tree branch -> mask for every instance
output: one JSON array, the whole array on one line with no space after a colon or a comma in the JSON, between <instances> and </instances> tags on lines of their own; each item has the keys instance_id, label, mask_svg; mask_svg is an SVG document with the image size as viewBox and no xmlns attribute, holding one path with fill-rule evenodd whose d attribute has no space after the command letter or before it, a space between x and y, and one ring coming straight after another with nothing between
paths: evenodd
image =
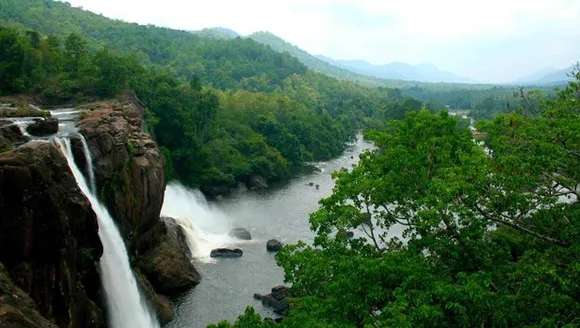
<instances>
[{"instance_id":1,"label":"tree branch","mask_svg":"<svg viewBox=\"0 0 580 328\"><path fill-rule=\"evenodd\" d=\"M570 244L555 238L547 236L532 230L528 228L506 220L496 218L490 215L478 206L476 204L475 207L479 213L489 220L497 223L506 225L514 229L550 243L563 247L570 247Z\"/></svg>"}]
</instances>

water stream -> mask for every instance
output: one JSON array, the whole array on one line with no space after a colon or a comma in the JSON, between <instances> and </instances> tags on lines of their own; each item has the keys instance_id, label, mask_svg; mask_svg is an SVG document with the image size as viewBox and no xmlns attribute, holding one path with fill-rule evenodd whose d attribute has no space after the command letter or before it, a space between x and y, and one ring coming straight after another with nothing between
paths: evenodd
<instances>
[{"instance_id":1,"label":"water stream","mask_svg":"<svg viewBox=\"0 0 580 328\"><path fill-rule=\"evenodd\" d=\"M140 292L134 275L131 269L124 242L112 218L105 207L101 204L89 187L85 179L74 160L70 139L66 138L55 138L54 142L58 146L65 156L76 181L81 190L89 200L98 220L99 230L99 236L103 245L104 251L99 263L101 279L105 294L109 327L116 328L155 328L159 327L155 314L150 310ZM81 138L85 151L87 166L91 169L92 165L87 163L92 162L85 140ZM92 180L94 185L94 176Z\"/></svg>"},{"instance_id":2,"label":"water stream","mask_svg":"<svg viewBox=\"0 0 580 328\"><path fill-rule=\"evenodd\" d=\"M162 213L166 215L176 217L179 223L186 228L190 246L196 261L195 265L202 276L202 282L177 301L176 318L165 327L170 328L200 328L224 319L232 322L250 305L264 316L277 317L274 313L252 297L253 293L268 293L270 288L283 283L283 270L275 264L274 254L266 252L266 241L272 237L286 243L294 243L300 240L311 242L315 234L309 229L308 215L317 209L319 200L330 195L334 184L330 174L341 167L349 168L358 161L359 153L373 146L360 138L348 148L342 156L326 162L315 163L319 171L299 176L289 181L270 185L268 189L233 194L218 202L208 202L198 191L190 190L176 184L168 184ZM210 260L209 255L211 249L219 247L239 247L245 252L241 258ZM233 239L227 236L228 231L236 226L248 229L252 235L252 241L242 241Z\"/></svg>"}]
</instances>

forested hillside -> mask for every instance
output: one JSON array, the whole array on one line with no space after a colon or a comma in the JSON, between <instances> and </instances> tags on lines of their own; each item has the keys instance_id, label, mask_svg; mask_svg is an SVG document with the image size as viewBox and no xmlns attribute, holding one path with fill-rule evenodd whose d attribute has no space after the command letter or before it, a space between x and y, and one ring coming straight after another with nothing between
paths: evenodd
<instances>
[{"instance_id":1,"label":"forested hillside","mask_svg":"<svg viewBox=\"0 0 580 328\"><path fill-rule=\"evenodd\" d=\"M454 109L472 110L473 116L490 118L495 114L522 106L518 86L498 86L486 84L451 83L429 83L396 79L377 78L371 71L373 67L367 67L364 75L359 73L355 70L349 70L347 66L328 58L314 56L274 35L268 32L257 32L248 37L270 47L280 53L288 53L313 70L341 80L351 81L362 86L396 88L400 89L403 96L410 97L429 104L429 108L442 108L447 105ZM551 87L539 89L542 93L550 91Z\"/></svg>"},{"instance_id":2,"label":"forested hillside","mask_svg":"<svg viewBox=\"0 0 580 328\"><path fill-rule=\"evenodd\" d=\"M116 21L58 2L47 0L4 0L0 9L2 44L0 92L4 94L23 93L38 96L46 103L76 102L101 97L110 97L133 90L149 109L149 127L162 147L169 164L169 176L213 193L227 188L256 174L275 179L285 177L306 161L324 159L339 154L358 129L364 126L380 126L385 119L403 117L405 110L421 108L421 102L403 97L399 92L382 88L362 88L350 82L341 81L313 72L290 55L278 53L252 40L237 38L226 40L204 38L188 32Z\"/></svg>"},{"instance_id":3,"label":"forested hillside","mask_svg":"<svg viewBox=\"0 0 580 328\"><path fill-rule=\"evenodd\" d=\"M580 202L580 172L578 164L580 155L580 72L576 71L574 82L552 98L539 101L539 111L525 110L527 114L509 113L480 123L478 128L489 133L483 144L474 143L471 133L445 112L434 114L425 111L409 112L406 119L391 121L386 130L369 133L379 149L362 154L359 164L352 170L343 169L335 174L336 182L332 195L322 200L320 209L310 216L311 229L317 234L313 246L302 243L285 247L277 256L278 264L284 268L286 281L292 284L289 310L285 319L279 324L261 319L251 308L233 325L223 321L212 328L308 327L577 327L580 320ZM352 238L345 238L347 229L359 233Z\"/></svg>"}]
</instances>

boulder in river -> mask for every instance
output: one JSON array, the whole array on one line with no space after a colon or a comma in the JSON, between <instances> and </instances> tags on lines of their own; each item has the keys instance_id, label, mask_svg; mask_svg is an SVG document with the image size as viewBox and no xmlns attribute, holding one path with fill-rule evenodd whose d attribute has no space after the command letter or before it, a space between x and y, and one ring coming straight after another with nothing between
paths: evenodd
<instances>
[{"instance_id":1,"label":"boulder in river","mask_svg":"<svg viewBox=\"0 0 580 328\"><path fill-rule=\"evenodd\" d=\"M56 117L43 120L39 119L37 120L26 128L27 132L35 136L45 136L55 134L58 132L59 125L59 121Z\"/></svg>"},{"instance_id":2,"label":"boulder in river","mask_svg":"<svg viewBox=\"0 0 580 328\"><path fill-rule=\"evenodd\" d=\"M249 188L254 190L257 189L263 189L268 187L267 180L266 178L260 175L251 175L248 184Z\"/></svg>"},{"instance_id":3,"label":"boulder in river","mask_svg":"<svg viewBox=\"0 0 580 328\"><path fill-rule=\"evenodd\" d=\"M189 289L199 283L201 278L199 274L192 263L193 258L191 256L184 233L181 228L174 219L167 217L161 217L160 221L151 229L143 235L143 242L140 243L138 261L143 272L150 282L156 291L168 296L175 296Z\"/></svg>"},{"instance_id":4,"label":"boulder in river","mask_svg":"<svg viewBox=\"0 0 580 328\"><path fill-rule=\"evenodd\" d=\"M229 236L239 239L244 240L251 240L251 234L247 229L238 227L239 228L235 228L230 231Z\"/></svg>"},{"instance_id":5,"label":"boulder in river","mask_svg":"<svg viewBox=\"0 0 580 328\"><path fill-rule=\"evenodd\" d=\"M271 239L267 241L266 245L267 251L271 252L275 252L282 248L283 246L283 244L279 241L275 239Z\"/></svg>"},{"instance_id":6,"label":"boulder in river","mask_svg":"<svg viewBox=\"0 0 580 328\"><path fill-rule=\"evenodd\" d=\"M28 141L28 137L24 136L20 129L17 125L10 121L4 120L0 120L0 151L9 149L14 146L18 146Z\"/></svg>"},{"instance_id":7,"label":"boulder in river","mask_svg":"<svg viewBox=\"0 0 580 328\"><path fill-rule=\"evenodd\" d=\"M240 257L243 255L243 251L241 249L237 248L234 249L222 248L211 250L210 257L215 258L219 257L224 258L235 258Z\"/></svg>"},{"instance_id":8,"label":"boulder in river","mask_svg":"<svg viewBox=\"0 0 580 328\"><path fill-rule=\"evenodd\" d=\"M291 291L289 287L283 286L278 286L271 289L271 293L266 295L254 294L254 298L262 301L263 305L271 307L276 313L281 314L285 312L288 309L289 305L286 299L287 297L291 296Z\"/></svg>"}]
</instances>

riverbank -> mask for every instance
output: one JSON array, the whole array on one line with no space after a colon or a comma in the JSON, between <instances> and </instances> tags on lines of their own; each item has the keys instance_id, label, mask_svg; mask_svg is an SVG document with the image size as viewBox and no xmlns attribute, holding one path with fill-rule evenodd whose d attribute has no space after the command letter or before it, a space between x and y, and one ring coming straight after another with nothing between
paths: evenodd
<instances>
[{"instance_id":1,"label":"riverbank","mask_svg":"<svg viewBox=\"0 0 580 328\"><path fill-rule=\"evenodd\" d=\"M354 144L350 145L340 157L324 162L313 163L319 170L297 176L287 181L281 181L270 184L267 189L233 193L226 196L221 201L208 203L193 193L178 200L174 196L173 201L180 202L196 226L198 247L202 247L209 251L213 246L236 247L243 249L244 254L241 258L213 260L209 259L209 254L195 258L195 265L203 278L199 284L176 301L175 318L166 327L170 328L203 327L223 319L234 320L249 304L265 316L272 317L276 316L270 308L262 306L261 302L253 299L253 293L267 293L271 287L282 284L284 279L282 270L275 263L274 254L266 252L266 241L275 237L287 245L302 240L310 243L314 236L309 227L308 217L310 213L317 209L319 200L330 195L334 184L331 175L333 171L343 167L348 168L357 162L361 152L372 147L371 143L365 142L360 135ZM240 241L227 238L227 232L233 227L245 227L251 232L253 240L249 241ZM166 193L166 202L171 199ZM170 183L168 190L173 187Z\"/></svg>"}]
</instances>

